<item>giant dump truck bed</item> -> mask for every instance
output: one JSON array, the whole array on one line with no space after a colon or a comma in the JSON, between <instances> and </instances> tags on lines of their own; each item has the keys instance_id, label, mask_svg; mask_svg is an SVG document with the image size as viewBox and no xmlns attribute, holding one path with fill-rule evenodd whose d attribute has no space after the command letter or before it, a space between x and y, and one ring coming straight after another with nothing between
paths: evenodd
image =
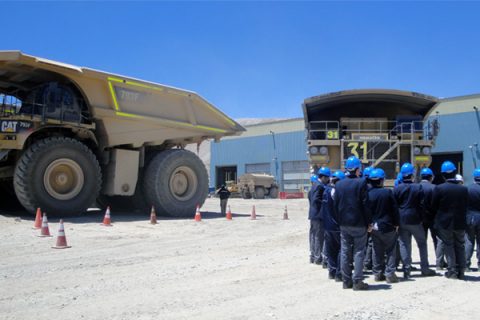
<instances>
[{"instance_id":1,"label":"giant dump truck bed","mask_svg":"<svg viewBox=\"0 0 480 320\"><path fill-rule=\"evenodd\" d=\"M0 92L21 98L35 87L48 82L55 82L71 84L76 87L85 100L92 122L96 127L96 134L100 147L105 148L126 145L136 148L142 146L167 144L172 145L179 144L198 143L209 138L218 139L223 136L236 135L246 130L237 123L196 93L159 84L87 68L70 65L24 54L19 51L0 51Z\"/></svg>"}]
</instances>

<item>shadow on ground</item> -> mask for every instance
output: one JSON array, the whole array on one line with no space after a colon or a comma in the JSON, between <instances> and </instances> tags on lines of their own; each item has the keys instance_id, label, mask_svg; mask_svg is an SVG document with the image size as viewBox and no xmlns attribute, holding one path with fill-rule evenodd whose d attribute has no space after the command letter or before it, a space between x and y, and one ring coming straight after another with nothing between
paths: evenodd
<instances>
[{"instance_id":1,"label":"shadow on ground","mask_svg":"<svg viewBox=\"0 0 480 320\"><path fill-rule=\"evenodd\" d=\"M102 223L104 216L104 210L92 208L88 211L80 215L63 217L59 215L48 216L49 222L55 222L59 219L63 219L71 223ZM150 212L145 213L136 211L116 211L111 213L111 219L112 223L119 222L128 222L150 220ZM23 210L16 208L13 210L7 210L2 208L0 211L0 215L6 217L19 218L23 220L34 222L35 216ZM225 216L217 212L212 212L204 211L206 212L201 212L202 220L225 219ZM157 215L157 221L168 220L193 220L194 218L195 212L193 212L191 217L170 217ZM232 213L232 219L241 218L249 218L251 214ZM257 218L262 218L262 215L257 215Z\"/></svg>"}]
</instances>

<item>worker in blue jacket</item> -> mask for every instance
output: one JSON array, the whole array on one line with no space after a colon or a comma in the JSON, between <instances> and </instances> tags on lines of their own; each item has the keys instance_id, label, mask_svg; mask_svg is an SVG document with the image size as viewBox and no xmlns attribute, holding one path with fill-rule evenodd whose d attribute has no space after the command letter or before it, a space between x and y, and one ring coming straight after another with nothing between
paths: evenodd
<instances>
[{"instance_id":1,"label":"worker in blue jacket","mask_svg":"<svg viewBox=\"0 0 480 320\"><path fill-rule=\"evenodd\" d=\"M347 159L345 166L349 174L346 179L337 182L334 195L334 207L340 228L341 242L341 264L343 284L344 289L352 288L355 290L367 290L369 285L363 282L363 265L368 229L371 223L371 217L368 213L365 207L367 196L367 181L359 178L360 161L356 156L352 156ZM354 272L352 280L352 263L354 266Z\"/></svg>"},{"instance_id":2,"label":"worker in blue jacket","mask_svg":"<svg viewBox=\"0 0 480 320\"><path fill-rule=\"evenodd\" d=\"M321 209L324 190L330 179L330 169L326 167L321 167L318 172L318 180L312 184L312 187L308 195L310 205L309 210L310 230L309 234L310 250L310 262L318 265L322 265L322 253L324 237L323 219L321 213Z\"/></svg>"},{"instance_id":3,"label":"worker in blue jacket","mask_svg":"<svg viewBox=\"0 0 480 320\"><path fill-rule=\"evenodd\" d=\"M371 234L373 245L373 272L375 282L387 280L387 283L397 283L398 279L395 273L396 267L396 260L397 232L399 225L399 214L392 190L384 187L385 171L380 168L375 168L370 175L370 182L372 187L368 192L368 196L367 205L372 215L372 230Z\"/></svg>"},{"instance_id":4,"label":"worker in blue jacket","mask_svg":"<svg viewBox=\"0 0 480 320\"><path fill-rule=\"evenodd\" d=\"M450 279L464 279L465 265L466 265L465 256L465 240L466 218L467 208L469 197L468 189L459 183L455 178L457 170L453 163L449 161L445 161L441 167L441 171L442 175L446 181L436 187L433 193L432 204L432 208L436 213L434 225L438 235L444 245L445 255L447 262L447 271L444 275Z\"/></svg>"},{"instance_id":5,"label":"worker in blue jacket","mask_svg":"<svg viewBox=\"0 0 480 320\"><path fill-rule=\"evenodd\" d=\"M333 196L335 192L335 184L339 181L345 179L345 174L341 171L336 171L331 175L330 183L325 189L323 197L322 209L321 209L323 218L325 233L325 239L324 246L327 263L329 274L329 279L335 279L336 282L341 282L342 278L340 266L340 249L341 245L340 240L340 230L335 213L333 200Z\"/></svg>"},{"instance_id":6,"label":"worker in blue jacket","mask_svg":"<svg viewBox=\"0 0 480 320\"><path fill-rule=\"evenodd\" d=\"M438 271L447 266L444 260L444 254L443 243L438 238L434 227L434 223L435 211L434 213L431 206L432 204L433 191L435 186L432 182L434 178L433 171L429 168L423 168L420 173L421 179L420 184L424 193L424 197L423 226L425 231L425 235L428 240L428 230L430 230L430 234L432 238L436 255L436 267Z\"/></svg>"},{"instance_id":7,"label":"worker in blue jacket","mask_svg":"<svg viewBox=\"0 0 480 320\"><path fill-rule=\"evenodd\" d=\"M414 183L414 169L413 165L409 163L402 164L401 171L402 177L402 183L398 187L394 189L394 194L399 210L400 217L399 238L400 252L403 265L404 279L410 278L412 260L411 253L412 248L410 243L413 235L419 249L420 257L421 272L422 276L432 276L436 275L434 270L429 269L428 252L425 234L422 223L423 219L422 215L424 210L424 193L420 184Z\"/></svg>"},{"instance_id":8,"label":"worker in blue jacket","mask_svg":"<svg viewBox=\"0 0 480 320\"><path fill-rule=\"evenodd\" d=\"M365 252L364 263L364 271L367 271L372 270L373 262L373 244L372 240L371 233L367 233L367 244ZM368 190L372 187L370 181L370 175L374 168L370 166L367 167L363 169L363 177L367 182L367 188Z\"/></svg>"},{"instance_id":9,"label":"worker in blue jacket","mask_svg":"<svg viewBox=\"0 0 480 320\"><path fill-rule=\"evenodd\" d=\"M480 248L479 250L480 242L480 168L476 168L473 173L474 181L475 182L468 187L469 198L468 203L467 217L466 244L466 271L470 271L471 264L471 260L476 242L477 246L476 252L477 262L478 269L480 270Z\"/></svg>"}]
</instances>

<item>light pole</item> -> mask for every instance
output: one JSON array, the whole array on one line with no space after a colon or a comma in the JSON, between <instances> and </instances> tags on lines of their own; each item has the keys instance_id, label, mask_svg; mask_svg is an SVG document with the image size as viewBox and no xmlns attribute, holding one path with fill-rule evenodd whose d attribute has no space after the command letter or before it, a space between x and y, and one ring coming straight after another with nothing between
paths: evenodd
<instances>
[{"instance_id":1,"label":"light pole","mask_svg":"<svg viewBox=\"0 0 480 320\"><path fill-rule=\"evenodd\" d=\"M270 130L271 136L272 134L273 144L273 159L275 167L275 178L277 181L277 183L281 183L280 182L278 178L278 161L276 151L276 147L275 134L274 132Z\"/></svg>"}]
</instances>

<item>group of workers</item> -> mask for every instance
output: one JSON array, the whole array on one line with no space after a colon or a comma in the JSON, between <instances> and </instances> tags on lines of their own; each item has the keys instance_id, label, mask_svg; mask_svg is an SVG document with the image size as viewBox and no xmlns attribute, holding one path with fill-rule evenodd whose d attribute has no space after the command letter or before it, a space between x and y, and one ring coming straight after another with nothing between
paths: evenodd
<instances>
[{"instance_id":1,"label":"group of workers","mask_svg":"<svg viewBox=\"0 0 480 320\"><path fill-rule=\"evenodd\" d=\"M444 162L441 167L441 174L446 182L439 185L432 184L434 175L431 169L423 168L420 173L421 182L416 183L415 167L409 163L402 164L399 176L393 189L384 187L385 173L381 168L367 167L361 173L361 162L356 156L350 156L345 163L346 172L336 171L332 173L328 167L321 167L316 174L311 177L312 187L309 193L310 247L310 262L328 267L328 278L343 283L343 289L368 290L368 284L364 282L364 269L371 268L375 282L395 283L400 281L395 272L402 262L403 279L409 279L412 271L418 270L412 266L412 235L416 242L419 250L421 276L429 277L437 275L436 271L429 268L427 241L427 234L429 229L433 240L436 253L436 269L441 270L446 267L445 278L465 280L465 272L469 271L475 243L477 241L477 262L480 268L480 253L478 246L480 239L480 169L475 169L473 174L475 182L467 188L457 176L457 169L451 161Z\"/></svg>"}]
</instances>

